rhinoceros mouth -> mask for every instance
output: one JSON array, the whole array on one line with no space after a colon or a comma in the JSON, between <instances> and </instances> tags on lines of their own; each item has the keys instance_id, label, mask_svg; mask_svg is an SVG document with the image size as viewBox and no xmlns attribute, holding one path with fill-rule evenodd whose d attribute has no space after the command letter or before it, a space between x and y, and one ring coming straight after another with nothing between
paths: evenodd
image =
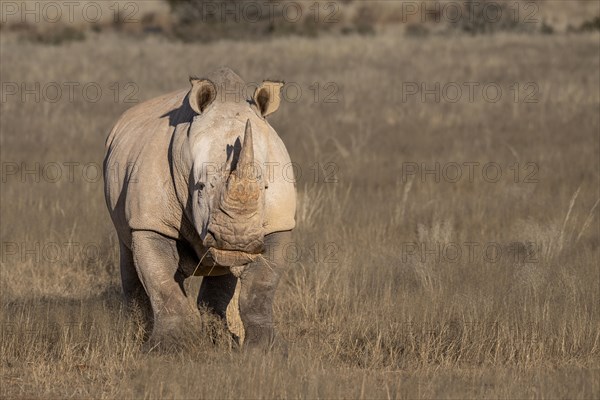
<instances>
[{"instance_id":1,"label":"rhinoceros mouth","mask_svg":"<svg viewBox=\"0 0 600 400\"><path fill-rule=\"evenodd\" d=\"M233 250L223 250L215 248L209 248L207 256L208 255L216 265L228 267L242 266L247 264L253 262L258 259L261 255L260 253L256 254L249 253L241 251Z\"/></svg>"}]
</instances>

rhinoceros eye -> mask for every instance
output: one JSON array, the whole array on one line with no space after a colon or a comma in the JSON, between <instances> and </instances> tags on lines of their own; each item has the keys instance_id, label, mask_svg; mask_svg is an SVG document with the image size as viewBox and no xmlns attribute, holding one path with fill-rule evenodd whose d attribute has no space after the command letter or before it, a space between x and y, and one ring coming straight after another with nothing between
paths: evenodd
<instances>
[{"instance_id":1,"label":"rhinoceros eye","mask_svg":"<svg viewBox=\"0 0 600 400\"><path fill-rule=\"evenodd\" d=\"M201 191L205 188L205 184L201 182L197 182L196 185L196 189L200 191Z\"/></svg>"}]
</instances>

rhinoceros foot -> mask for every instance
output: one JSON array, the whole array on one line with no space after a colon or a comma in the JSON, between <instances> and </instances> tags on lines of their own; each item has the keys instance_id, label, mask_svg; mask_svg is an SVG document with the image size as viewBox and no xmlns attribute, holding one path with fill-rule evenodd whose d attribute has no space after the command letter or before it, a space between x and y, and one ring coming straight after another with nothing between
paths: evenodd
<instances>
[{"instance_id":1,"label":"rhinoceros foot","mask_svg":"<svg viewBox=\"0 0 600 400\"><path fill-rule=\"evenodd\" d=\"M194 346L200 333L199 325L198 321L187 321L179 317L170 317L166 319L163 318L159 324L155 324L151 336L142 346L143 351L149 353L169 353L181 351L188 349Z\"/></svg>"}]
</instances>

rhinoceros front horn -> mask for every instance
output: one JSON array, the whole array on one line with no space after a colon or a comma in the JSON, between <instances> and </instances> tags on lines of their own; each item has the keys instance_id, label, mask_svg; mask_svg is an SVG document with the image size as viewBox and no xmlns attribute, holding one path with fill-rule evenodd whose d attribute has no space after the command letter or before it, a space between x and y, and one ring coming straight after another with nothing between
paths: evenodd
<instances>
[{"instance_id":1,"label":"rhinoceros front horn","mask_svg":"<svg viewBox=\"0 0 600 400\"><path fill-rule=\"evenodd\" d=\"M259 206L260 190L260 177L257 172L255 167L254 160L253 137L251 124L249 119L246 124L244 138L241 151L235 168L231 173L227 181L221 209L226 208L228 212L234 213L238 215L247 215L256 212Z\"/></svg>"},{"instance_id":2,"label":"rhinoceros front horn","mask_svg":"<svg viewBox=\"0 0 600 400\"><path fill-rule=\"evenodd\" d=\"M244 139L237 165L237 170L241 170L243 174L249 174L253 175L254 165L254 153L253 144L252 129L251 125L250 120L247 120L245 131ZM255 178L255 176L248 176L248 178Z\"/></svg>"}]
</instances>

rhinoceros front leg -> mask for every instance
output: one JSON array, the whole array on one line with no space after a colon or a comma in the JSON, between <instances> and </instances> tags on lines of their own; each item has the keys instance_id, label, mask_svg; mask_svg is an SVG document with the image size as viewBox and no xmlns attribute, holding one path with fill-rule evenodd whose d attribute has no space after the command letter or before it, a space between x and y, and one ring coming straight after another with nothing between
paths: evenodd
<instances>
[{"instance_id":1,"label":"rhinoceros front leg","mask_svg":"<svg viewBox=\"0 0 600 400\"><path fill-rule=\"evenodd\" d=\"M241 288L239 302L239 312L245 331L244 346L251 348L268 348L273 345L275 337L272 306L277 286L286 265L284 254L286 244L291 242L291 231L270 234L265 237L265 257L247 265L241 276Z\"/></svg>"},{"instance_id":2,"label":"rhinoceros front leg","mask_svg":"<svg viewBox=\"0 0 600 400\"><path fill-rule=\"evenodd\" d=\"M193 326L197 317L193 309L187 300L183 286L184 275L178 270L179 258L175 240L163 236L157 233L148 231L134 231L132 235L132 250L135 267L151 303L154 320L152 333L146 347L151 348L158 345L163 348L179 345L178 341L183 331Z\"/></svg>"},{"instance_id":3,"label":"rhinoceros front leg","mask_svg":"<svg viewBox=\"0 0 600 400\"><path fill-rule=\"evenodd\" d=\"M147 294L140 280L137 272L135 266L132 252L124 243L120 241L120 268L122 287L125 303L128 309L139 310L144 321L147 330L152 327L152 314L151 305Z\"/></svg>"}]
</instances>

